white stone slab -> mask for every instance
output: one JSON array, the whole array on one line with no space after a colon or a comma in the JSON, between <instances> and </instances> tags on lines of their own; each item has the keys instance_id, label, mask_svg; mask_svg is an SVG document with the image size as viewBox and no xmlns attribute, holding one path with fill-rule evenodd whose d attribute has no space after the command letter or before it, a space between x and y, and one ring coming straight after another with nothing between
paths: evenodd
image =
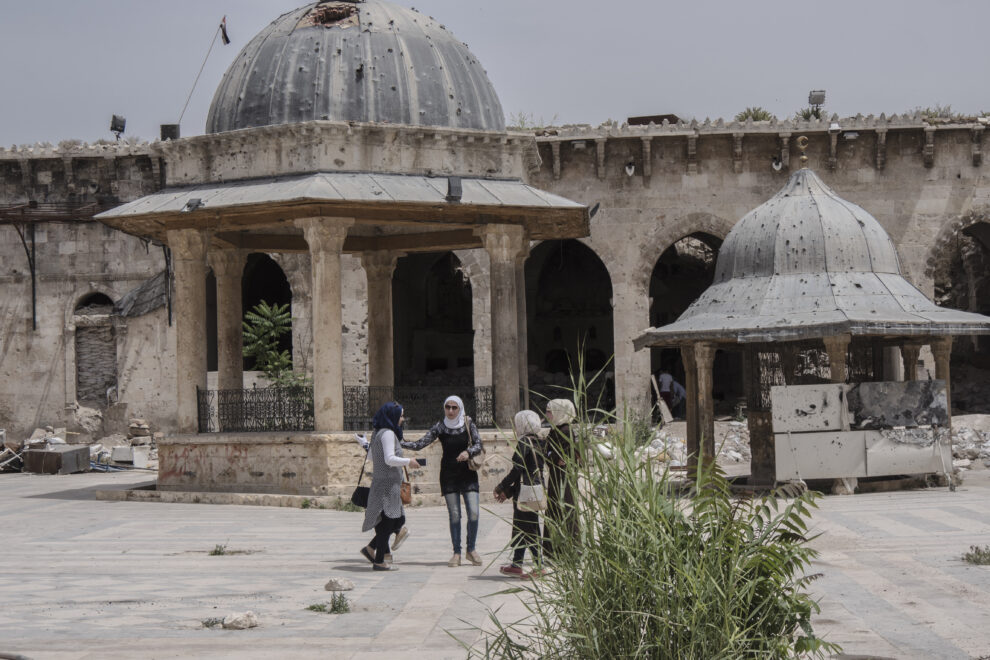
<instances>
[{"instance_id":1,"label":"white stone slab","mask_svg":"<svg viewBox=\"0 0 990 660\"><path fill-rule=\"evenodd\" d=\"M820 479L860 477L867 477L866 464L865 431L847 431L843 432L806 433L795 434L785 433L775 433L776 478L779 482L794 479Z\"/></svg>"},{"instance_id":2,"label":"white stone slab","mask_svg":"<svg viewBox=\"0 0 990 660\"><path fill-rule=\"evenodd\" d=\"M867 471L868 476L904 475L943 472L947 469L951 470L951 457L947 441L933 442L927 446L897 441L890 432L865 431Z\"/></svg>"},{"instance_id":3,"label":"white stone slab","mask_svg":"<svg viewBox=\"0 0 990 660\"><path fill-rule=\"evenodd\" d=\"M847 418L844 385L838 384L824 384L820 385L776 386L771 388L773 429L775 433L837 431L848 430L848 426L843 424Z\"/></svg>"}]
</instances>

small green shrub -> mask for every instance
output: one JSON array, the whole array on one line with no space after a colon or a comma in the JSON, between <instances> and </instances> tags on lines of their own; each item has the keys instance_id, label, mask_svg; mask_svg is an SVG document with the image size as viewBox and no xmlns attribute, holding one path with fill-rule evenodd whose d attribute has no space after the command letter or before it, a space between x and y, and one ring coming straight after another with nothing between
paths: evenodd
<instances>
[{"instance_id":1,"label":"small green shrub","mask_svg":"<svg viewBox=\"0 0 990 660\"><path fill-rule=\"evenodd\" d=\"M551 571L542 579L517 588L530 614L524 620L505 624L491 611L489 630L469 652L473 657L576 659L619 658L788 658L798 656L826 657L842 649L815 636L810 621L820 608L805 589L818 575L805 574L817 553L808 546L808 521L817 494L795 490L748 498L735 498L724 474L714 463L699 466L690 480L680 483L666 474L656 475L649 462L636 457L637 431L629 418L613 420L614 459L608 460L595 451L586 451L565 466L576 501L562 523L545 517L555 553L546 559ZM588 418L601 416L579 405L579 422L571 426L578 448L595 443ZM577 531L568 530L568 516L578 519ZM583 404L586 399L578 392L574 399Z\"/></svg>"},{"instance_id":2,"label":"small green shrub","mask_svg":"<svg viewBox=\"0 0 990 660\"><path fill-rule=\"evenodd\" d=\"M223 622L223 618L219 617L212 617L204 619L201 623L204 627L209 628L213 628L219 626L221 626Z\"/></svg>"},{"instance_id":3,"label":"small green shrub","mask_svg":"<svg viewBox=\"0 0 990 660\"><path fill-rule=\"evenodd\" d=\"M301 510L302 509L307 509L311 508L312 504L311 500L307 499L303 499L300 505Z\"/></svg>"},{"instance_id":4,"label":"small green shrub","mask_svg":"<svg viewBox=\"0 0 990 660\"><path fill-rule=\"evenodd\" d=\"M346 613L350 612L350 604L345 594L341 593L333 593L329 603L318 603L310 605L306 609L310 611L323 613L338 614Z\"/></svg>"},{"instance_id":5,"label":"small green shrub","mask_svg":"<svg viewBox=\"0 0 990 660\"><path fill-rule=\"evenodd\" d=\"M330 607L330 613L345 613L350 612L350 604L345 594L341 593L334 593L331 598Z\"/></svg>"},{"instance_id":6,"label":"small green shrub","mask_svg":"<svg viewBox=\"0 0 990 660\"><path fill-rule=\"evenodd\" d=\"M963 560L974 565L990 565L990 546L979 547L977 546L971 546L969 551L962 556Z\"/></svg>"},{"instance_id":7,"label":"small green shrub","mask_svg":"<svg viewBox=\"0 0 990 660\"><path fill-rule=\"evenodd\" d=\"M802 108L796 111L794 116L795 120L800 120L809 121L813 119L822 119L823 112L823 108L807 107L806 108Z\"/></svg>"},{"instance_id":8,"label":"small green shrub","mask_svg":"<svg viewBox=\"0 0 990 660\"><path fill-rule=\"evenodd\" d=\"M216 544L215 546L209 553L210 556L220 556L228 554L226 544Z\"/></svg>"},{"instance_id":9,"label":"small green shrub","mask_svg":"<svg viewBox=\"0 0 990 660\"><path fill-rule=\"evenodd\" d=\"M774 118L774 115L764 108L759 106L755 106L753 107L749 107L735 115L735 121L740 122L744 122L751 118L754 121L768 121Z\"/></svg>"}]
</instances>

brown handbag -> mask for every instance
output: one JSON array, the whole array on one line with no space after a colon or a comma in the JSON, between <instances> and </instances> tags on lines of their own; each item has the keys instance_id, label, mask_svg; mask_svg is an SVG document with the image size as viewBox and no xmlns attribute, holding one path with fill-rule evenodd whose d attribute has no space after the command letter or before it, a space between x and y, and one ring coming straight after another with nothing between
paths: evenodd
<instances>
[{"instance_id":1,"label":"brown handbag","mask_svg":"<svg viewBox=\"0 0 990 660\"><path fill-rule=\"evenodd\" d=\"M408 470L404 469L406 480L401 483L400 488L400 496L401 502L405 505L411 504L412 500L412 488L409 479Z\"/></svg>"}]
</instances>

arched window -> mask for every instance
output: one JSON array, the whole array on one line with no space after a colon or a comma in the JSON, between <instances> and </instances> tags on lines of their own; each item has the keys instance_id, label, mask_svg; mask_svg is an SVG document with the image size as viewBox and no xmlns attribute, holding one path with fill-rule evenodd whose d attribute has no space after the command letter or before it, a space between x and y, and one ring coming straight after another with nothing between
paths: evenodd
<instances>
[{"instance_id":1,"label":"arched window","mask_svg":"<svg viewBox=\"0 0 990 660\"><path fill-rule=\"evenodd\" d=\"M90 407L104 408L116 400L117 368L116 338L112 321L113 302L106 294L92 293L83 297L74 307L76 387L76 401Z\"/></svg>"}]
</instances>

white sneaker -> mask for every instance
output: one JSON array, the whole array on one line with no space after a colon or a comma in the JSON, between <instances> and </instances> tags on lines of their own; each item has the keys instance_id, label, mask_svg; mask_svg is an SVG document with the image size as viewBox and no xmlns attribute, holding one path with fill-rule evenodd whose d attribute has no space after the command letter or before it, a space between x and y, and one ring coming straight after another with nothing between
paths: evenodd
<instances>
[{"instance_id":1,"label":"white sneaker","mask_svg":"<svg viewBox=\"0 0 990 660\"><path fill-rule=\"evenodd\" d=\"M408 537L409 533L407 526L403 526L395 535L395 539L391 547L393 550L397 550L407 537Z\"/></svg>"}]
</instances>

